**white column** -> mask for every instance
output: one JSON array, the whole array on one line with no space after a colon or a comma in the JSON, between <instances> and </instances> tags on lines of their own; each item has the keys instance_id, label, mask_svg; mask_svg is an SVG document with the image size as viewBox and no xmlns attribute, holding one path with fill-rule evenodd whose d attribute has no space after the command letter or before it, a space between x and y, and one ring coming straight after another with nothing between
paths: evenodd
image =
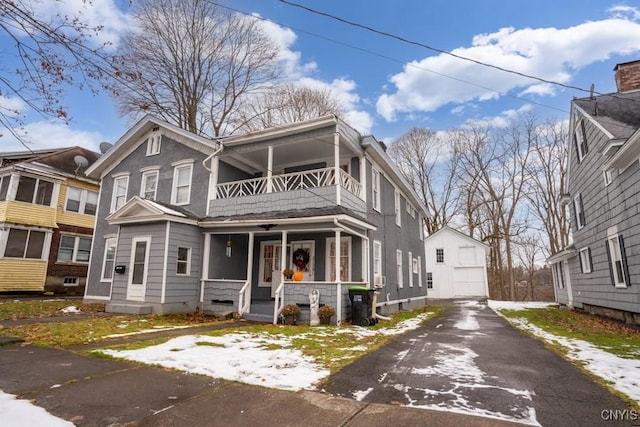
<instances>
[{"instance_id":1,"label":"white column","mask_svg":"<svg viewBox=\"0 0 640 427\"><path fill-rule=\"evenodd\" d=\"M360 158L360 179L359 179L361 186L361 191L360 198L366 202L367 198L367 191L366 168L367 162L365 157L364 156Z\"/></svg>"},{"instance_id":2,"label":"white column","mask_svg":"<svg viewBox=\"0 0 640 427\"><path fill-rule=\"evenodd\" d=\"M268 155L267 176L267 193L271 193L273 190L272 182L273 168L273 146L269 146L268 149Z\"/></svg>"},{"instance_id":3,"label":"white column","mask_svg":"<svg viewBox=\"0 0 640 427\"><path fill-rule=\"evenodd\" d=\"M201 268L202 272L201 279L201 287L200 302L202 303L204 299L204 290L205 282L209 277L209 265L210 255L211 237L211 233L205 233L204 238L204 245L202 259L202 264Z\"/></svg>"},{"instance_id":4,"label":"white column","mask_svg":"<svg viewBox=\"0 0 640 427\"><path fill-rule=\"evenodd\" d=\"M252 278L253 266L253 261L254 239L254 232L249 232L248 248L247 271L246 277L248 282L251 283ZM247 288L247 292L245 296L251 302L251 288L252 288L251 284Z\"/></svg>"},{"instance_id":5,"label":"white column","mask_svg":"<svg viewBox=\"0 0 640 427\"><path fill-rule=\"evenodd\" d=\"M341 287L340 266L341 246L340 244L341 232L339 229L335 231L335 271L336 283L337 281L336 289L337 293L336 298L336 315L337 325L341 324L342 320L342 302Z\"/></svg>"},{"instance_id":6,"label":"white column","mask_svg":"<svg viewBox=\"0 0 640 427\"><path fill-rule=\"evenodd\" d=\"M336 132L334 135L334 169L336 189L336 201L337 205L341 205L341 181L340 172L339 141L339 133Z\"/></svg>"},{"instance_id":7,"label":"white column","mask_svg":"<svg viewBox=\"0 0 640 427\"><path fill-rule=\"evenodd\" d=\"M280 272L281 278L280 283L284 283L284 276L283 271L287 268L286 263L287 259L287 231L285 230L283 231L282 232L281 253L280 266Z\"/></svg>"}]
</instances>

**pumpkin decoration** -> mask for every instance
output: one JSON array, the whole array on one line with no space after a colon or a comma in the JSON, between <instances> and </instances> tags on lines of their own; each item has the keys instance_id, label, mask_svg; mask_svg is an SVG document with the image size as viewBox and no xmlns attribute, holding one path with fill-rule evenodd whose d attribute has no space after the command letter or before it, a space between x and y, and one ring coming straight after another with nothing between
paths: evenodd
<instances>
[{"instance_id":1,"label":"pumpkin decoration","mask_svg":"<svg viewBox=\"0 0 640 427\"><path fill-rule=\"evenodd\" d=\"M298 271L293 274L293 280L296 281L302 281L304 277L304 275L302 271Z\"/></svg>"}]
</instances>

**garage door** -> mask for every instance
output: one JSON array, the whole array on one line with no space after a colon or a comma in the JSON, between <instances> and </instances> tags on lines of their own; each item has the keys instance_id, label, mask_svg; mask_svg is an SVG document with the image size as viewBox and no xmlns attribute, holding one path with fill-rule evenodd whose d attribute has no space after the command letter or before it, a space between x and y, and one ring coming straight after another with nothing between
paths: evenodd
<instances>
[{"instance_id":1,"label":"garage door","mask_svg":"<svg viewBox=\"0 0 640 427\"><path fill-rule=\"evenodd\" d=\"M486 297L486 288L484 280L484 273L482 267L456 267L453 274L454 284L454 297Z\"/></svg>"}]
</instances>

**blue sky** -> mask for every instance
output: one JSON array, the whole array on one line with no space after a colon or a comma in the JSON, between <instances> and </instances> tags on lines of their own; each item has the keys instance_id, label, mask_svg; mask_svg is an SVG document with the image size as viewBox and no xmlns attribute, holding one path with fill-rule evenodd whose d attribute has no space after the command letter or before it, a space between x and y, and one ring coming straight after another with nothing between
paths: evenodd
<instances>
[{"instance_id":1,"label":"blue sky","mask_svg":"<svg viewBox=\"0 0 640 427\"><path fill-rule=\"evenodd\" d=\"M498 125L518 110L528 110L543 118L567 119L570 99L587 93L539 82L478 65L374 33L274 0L218 0L222 5L263 18L265 29L281 46L289 80L303 84L331 88L346 108L345 119L361 132L389 142L415 126L444 130L479 121ZM406 0L395 2L379 0L290 0L296 3L420 43L541 78L587 89L593 84L599 93L615 92L613 68L617 63L640 59L640 0L613 1L601 0L524 1L504 0ZM101 141L115 142L132 123L129 119L119 117L113 101L106 95L94 96L86 91L69 89L65 99L73 120L68 127L29 113L27 129L33 149L57 146L80 145L95 149ZM119 35L128 27L129 3L123 0L93 0L92 9L83 12L88 19L106 26L103 36L117 43ZM2 151L23 149L3 131L0 146ZM82 0L64 0L55 6L71 12ZM0 98L0 103L11 103L12 99ZM7 46L7 39L0 37L0 44Z\"/></svg>"}]
</instances>

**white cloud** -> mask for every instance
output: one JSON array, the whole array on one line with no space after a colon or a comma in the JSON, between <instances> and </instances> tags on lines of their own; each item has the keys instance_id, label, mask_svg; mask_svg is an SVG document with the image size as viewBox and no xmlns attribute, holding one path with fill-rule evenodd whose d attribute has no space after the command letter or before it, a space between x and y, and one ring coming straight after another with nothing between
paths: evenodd
<instances>
[{"instance_id":1,"label":"white cloud","mask_svg":"<svg viewBox=\"0 0 640 427\"><path fill-rule=\"evenodd\" d=\"M468 119L461 127L472 127L470 126L484 127L503 128L508 126L510 122L520 114L528 112L532 110L532 104L526 104L517 109L511 109L503 111L499 115L491 117L485 117L477 119Z\"/></svg>"},{"instance_id":2,"label":"white cloud","mask_svg":"<svg viewBox=\"0 0 640 427\"><path fill-rule=\"evenodd\" d=\"M60 123L42 121L30 123L19 129L13 129L19 135L24 135L24 139L29 147L33 149L39 149L56 148L74 146L80 146L94 151L99 152L99 143L105 140L98 133L81 130L75 130L68 126ZM7 130L3 130L0 139L0 145L3 151L24 151L25 147Z\"/></svg>"},{"instance_id":3,"label":"white cloud","mask_svg":"<svg viewBox=\"0 0 640 427\"><path fill-rule=\"evenodd\" d=\"M5 116L14 118L18 116L26 109L27 105L23 100L17 97L12 97L10 98L0 95L0 114Z\"/></svg>"},{"instance_id":4,"label":"white cloud","mask_svg":"<svg viewBox=\"0 0 640 427\"><path fill-rule=\"evenodd\" d=\"M503 28L493 33L479 34L473 38L471 46L452 50L454 54L548 80L567 84L578 70L592 63L608 59L612 55L640 52L640 24L626 17L632 16L635 20L640 14L637 9L624 7L609 11L616 14L612 18L585 23L564 29L550 28L525 29ZM395 92L382 94L377 101L377 112L388 121L396 121L397 115L419 111L432 112L449 103L460 104L474 100L481 101L495 99L515 89L521 89L520 93L541 96L551 96L557 90L555 86L531 79L455 58L449 55L441 54L406 63L401 72L391 76L389 80L395 86Z\"/></svg>"},{"instance_id":5,"label":"white cloud","mask_svg":"<svg viewBox=\"0 0 640 427\"><path fill-rule=\"evenodd\" d=\"M110 48L116 48L122 34L130 29L132 24L130 15L117 7L115 0L93 0L89 2L84 0L68 0L48 1L26 0L27 8L31 9L37 17L45 21L53 20L55 22L59 20L51 17L66 16L70 19L74 17L78 17L80 21L92 28L101 27L100 31L91 35L91 38L97 46L105 43L111 43Z\"/></svg>"}]
</instances>

